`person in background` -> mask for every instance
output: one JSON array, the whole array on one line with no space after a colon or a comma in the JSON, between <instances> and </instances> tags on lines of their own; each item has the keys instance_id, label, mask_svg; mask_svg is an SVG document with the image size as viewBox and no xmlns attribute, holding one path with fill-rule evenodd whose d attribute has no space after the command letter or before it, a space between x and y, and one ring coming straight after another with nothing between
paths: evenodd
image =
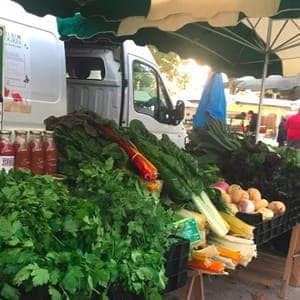
<instances>
[{"instance_id":1,"label":"person in background","mask_svg":"<svg viewBox=\"0 0 300 300\"><path fill-rule=\"evenodd\" d=\"M249 126L249 132L254 133L256 132L256 129L258 118L257 114L255 113L251 110L249 112L248 110Z\"/></svg>"},{"instance_id":2,"label":"person in background","mask_svg":"<svg viewBox=\"0 0 300 300\"><path fill-rule=\"evenodd\" d=\"M286 117L283 116L281 119L280 123L278 127L278 133L277 138L278 146L281 147L279 146L284 146L286 142L287 136L285 126L286 121Z\"/></svg>"},{"instance_id":3,"label":"person in background","mask_svg":"<svg viewBox=\"0 0 300 300\"><path fill-rule=\"evenodd\" d=\"M236 116L236 118L241 120L241 122L238 128L238 131L241 132L245 132L247 128L246 128L245 124L246 114L245 112L242 112Z\"/></svg>"},{"instance_id":4,"label":"person in background","mask_svg":"<svg viewBox=\"0 0 300 300\"><path fill-rule=\"evenodd\" d=\"M286 121L285 126L287 133L287 145L289 146L297 149L300 150L300 108L299 108L297 113L289 117L288 118Z\"/></svg>"}]
</instances>

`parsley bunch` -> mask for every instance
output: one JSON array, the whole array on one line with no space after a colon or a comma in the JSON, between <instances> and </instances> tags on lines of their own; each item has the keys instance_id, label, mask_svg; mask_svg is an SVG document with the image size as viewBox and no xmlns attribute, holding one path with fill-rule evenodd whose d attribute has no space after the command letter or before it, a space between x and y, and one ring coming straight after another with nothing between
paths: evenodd
<instances>
[{"instance_id":1,"label":"parsley bunch","mask_svg":"<svg viewBox=\"0 0 300 300\"><path fill-rule=\"evenodd\" d=\"M101 221L99 209L92 203L69 195L67 188L53 179L49 176L38 176L17 169L6 174L3 170L0 174L0 208L1 212L0 223L0 296L5 299L19 299L20 294L29 291L35 287L46 285L53 300L64 299L89 299L97 286L105 288L109 279L106 273L104 264L100 259L96 251L97 247L105 237Z\"/></svg>"},{"instance_id":2,"label":"parsley bunch","mask_svg":"<svg viewBox=\"0 0 300 300\"><path fill-rule=\"evenodd\" d=\"M78 178L70 193L67 187L48 176L38 176L22 170L15 170L8 173L0 172L0 294L3 299L18 299L24 293L40 286L46 286L52 300L67 299L92 299L97 295L105 300L110 287L117 287L138 294L142 294L152 299L159 297L159 293L165 288L166 279L164 265L166 252L173 241L168 237L174 233L173 212L164 210L156 194L151 195L136 176L125 170L114 168L113 158L102 162L95 160L83 161L78 167Z\"/></svg>"},{"instance_id":3,"label":"parsley bunch","mask_svg":"<svg viewBox=\"0 0 300 300\"><path fill-rule=\"evenodd\" d=\"M125 170L115 168L111 158L102 163L96 160L86 161L80 164L81 175L77 179L76 189L72 193L78 197L91 201L100 209L101 221L105 232L111 236L102 247L101 257L103 261L112 262L110 270L111 283L120 285L124 290L128 290L138 294L158 296L160 291L164 289L166 281L164 265L165 261L165 253L173 241L169 237L176 230L172 224L174 217L172 210L165 210L161 205L158 194L150 194L145 186L141 183L139 178Z\"/></svg>"}]
</instances>

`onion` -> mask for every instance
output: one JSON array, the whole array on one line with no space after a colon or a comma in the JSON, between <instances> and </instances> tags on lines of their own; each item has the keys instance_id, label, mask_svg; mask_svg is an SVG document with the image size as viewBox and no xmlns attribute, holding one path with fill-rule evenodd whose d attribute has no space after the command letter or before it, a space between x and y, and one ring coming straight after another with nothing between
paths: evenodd
<instances>
[{"instance_id":1,"label":"onion","mask_svg":"<svg viewBox=\"0 0 300 300\"><path fill-rule=\"evenodd\" d=\"M224 181L220 181L216 183L212 186L215 188L222 190L226 192L229 186L229 184Z\"/></svg>"},{"instance_id":2,"label":"onion","mask_svg":"<svg viewBox=\"0 0 300 300\"><path fill-rule=\"evenodd\" d=\"M245 213L253 213L255 211L255 207L253 201L249 200L243 200L239 202L238 207L239 211Z\"/></svg>"}]
</instances>

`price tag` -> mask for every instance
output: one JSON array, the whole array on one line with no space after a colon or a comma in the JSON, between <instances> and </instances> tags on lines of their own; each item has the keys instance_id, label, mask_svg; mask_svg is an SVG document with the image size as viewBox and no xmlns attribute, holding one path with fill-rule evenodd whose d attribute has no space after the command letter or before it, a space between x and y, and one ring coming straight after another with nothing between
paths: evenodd
<instances>
[{"instance_id":1,"label":"price tag","mask_svg":"<svg viewBox=\"0 0 300 300\"><path fill-rule=\"evenodd\" d=\"M189 240L191 244L200 242L204 239L203 238L200 232L197 224L195 220L195 218L191 217L192 218L187 218L180 220L175 223L178 227L179 229L179 231L177 235L187 239Z\"/></svg>"}]
</instances>

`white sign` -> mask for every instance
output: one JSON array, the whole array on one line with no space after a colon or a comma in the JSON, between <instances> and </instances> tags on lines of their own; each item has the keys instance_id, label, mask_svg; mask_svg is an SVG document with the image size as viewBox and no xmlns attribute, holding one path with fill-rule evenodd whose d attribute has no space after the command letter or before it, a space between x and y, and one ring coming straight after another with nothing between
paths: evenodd
<instances>
[{"instance_id":1,"label":"white sign","mask_svg":"<svg viewBox=\"0 0 300 300\"><path fill-rule=\"evenodd\" d=\"M30 49L29 40L25 36L20 33L7 32L5 39L5 47L6 69L6 81L5 79L6 96L10 98L13 93L18 93L24 100L30 98L31 83L30 54Z\"/></svg>"}]
</instances>

